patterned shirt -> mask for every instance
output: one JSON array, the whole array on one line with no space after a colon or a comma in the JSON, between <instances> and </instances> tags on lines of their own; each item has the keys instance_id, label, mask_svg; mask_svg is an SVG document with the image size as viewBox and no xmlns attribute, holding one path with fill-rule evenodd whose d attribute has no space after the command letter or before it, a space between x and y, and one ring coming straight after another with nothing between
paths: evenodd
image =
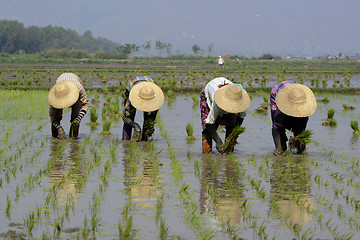
<instances>
[{"instance_id":1,"label":"patterned shirt","mask_svg":"<svg viewBox=\"0 0 360 240\"><path fill-rule=\"evenodd\" d=\"M136 109L136 108L132 106L130 101L129 99L129 95L132 88L132 87L141 82L150 82L154 83L154 82L151 77L147 76L138 76L133 78L127 83L124 101L124 108L123 115L126 117L130 117L131 113L137 110Z\"/></svg>"},{"instance_id":2,"label":"patterned shirt","mask_svg":"<svg viewBox=\"0 0 360 240\"><path fill-rule=\"evenodd\" d=\"M275 101L277 93L286 86L293 84L295 83L291 81L283 81L276 84L271 91L270 98L270 102L271 116L273 124L273 126L272 124L273 129L287 129L299 133L305 129L309 118L307 117L301 117L303 118L289 116L281 112L278 108Z\"/></svg>"},{"instance_id":3,"label":"patterned shirt","mask_svg":"<svg viewBox=\"0 0 360 240\"><path fill-rule=\"evenodd\" d=\"M57 83L67 80L73 81L77 86L79 89L79 100L81 101L82 105L82 110L86 112L87 112L89 106L86 92L83 86L83 82L81 80L76 74L72 73L64 73L60 75L56 82Z\"/></svg>"}]
</instances>

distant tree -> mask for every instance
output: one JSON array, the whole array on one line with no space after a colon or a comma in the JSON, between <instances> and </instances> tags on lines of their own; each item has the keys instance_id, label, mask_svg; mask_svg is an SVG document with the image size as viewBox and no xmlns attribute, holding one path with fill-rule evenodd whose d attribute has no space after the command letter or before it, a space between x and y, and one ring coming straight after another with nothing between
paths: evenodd
<instances>
[{"instance_id":1,"label":"distant tree","mask_svg":"<svg viewBox=\"0 0 360 240\"><path fill-rule=\"evenodd\" d=\"M162 51L168 47L166 46L170 45L165 42L161 42L160 40L156 40L155 45L157 50L158 48L159 52L159 56L161 57L162 55Z\"/></svg>"},{"instance_id":2,"label":"distant tree","mask_svg":"<svg viewBox=\"0 0 360 240\"><path fill-rule=\"evenodd\" d=\"M266 60L271 60L276 58L278 57L271 55L273 54L266 53L268 54L264 54L259 57L259 59Z\"/></svg>"},{"instance_id":3,"label":"distant tree","mask_svg":"<svg viewBox=\"0 0 360 240\"><path fill-rule=\"evenodd\" d=\"M192 46L192 51L193 51L195 55L199 55L201 53L201 49L199 45L196 44Z\"/></svg>"},{"instance_id":4,"label":"distant tree","mask_svg":"<svg viewBox=\"0 0 360 240\"><path fill-rule=\"evenodd\" d=\"M212 56L211 55L214 45L213 43L210 43L208 47L208 56Z\"/></svg>"},{"instance_id":5,"label":"distant tree","mask_svg":"<svg viewBox=\"0 0 360 240\"><path fill-rule=\"evenodd\" d=\"M172 46L172 44L168 43L166 45L166 53L169 55L167 56L171 56Z\"/></svg>"},{"instance_id":6,"label":"distant tree","mask_svg":"<svg viewBox=\"0 0 360 240\"><path fill-rule=\"evenodd\" d=\"M125 55L127 58L131 53L136 52L138 51L140 47L135 44L125 44L123 45L119 45L121 46L117 47L117 51L121 54Z\"/></svg>"},{"instance_id":7,"label":"distant tree","mask_svg":"<svg viewBox=\"0 0 360 240\"><path fill-rule=\"evenodd\" d=\"M151 48L151 41L147 41L143 46L142 44L142 47L146 52L148 56L148 54Z\"/></svg>"}]
</instances>

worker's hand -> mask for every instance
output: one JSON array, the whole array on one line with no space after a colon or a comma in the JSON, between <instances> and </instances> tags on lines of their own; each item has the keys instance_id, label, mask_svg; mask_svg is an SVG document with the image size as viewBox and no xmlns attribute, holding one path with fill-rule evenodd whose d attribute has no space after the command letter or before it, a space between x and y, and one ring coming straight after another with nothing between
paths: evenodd
<instances>
[{"instance_id":1,"label":"worker's hand","mask_svg":"<svg viewBox=\"0 0 360 240\"><path fill-rule=\"evenodd\" d=\"M61 127L63 126L60 126L57 128L58 130L59 139L62 140L66 139L65 134L65 132L63 128Z\"/></svg>"},{"instance_id":2,"label":"worker's hand","mask_svg":"<svg viewBox=\"0 0 360 240\"><path fill-rule=\"evenodd\" d=\"M133 131L131 139L131 141L135 141L137 142L141 141L142 136L141 131L141 129L139 125L135 122L133 122Z\"/></svg>"},{"instance_id":3,"label":"worker's hand","mask_svg":"<svg viewBox=\"0 0 360 240\"><path fill-rule=\"evenodd\" d=\"M80 121L76 119L72 121L71 125L74 126L78 126L80 123Z\"/></svg>"}]
</instances>

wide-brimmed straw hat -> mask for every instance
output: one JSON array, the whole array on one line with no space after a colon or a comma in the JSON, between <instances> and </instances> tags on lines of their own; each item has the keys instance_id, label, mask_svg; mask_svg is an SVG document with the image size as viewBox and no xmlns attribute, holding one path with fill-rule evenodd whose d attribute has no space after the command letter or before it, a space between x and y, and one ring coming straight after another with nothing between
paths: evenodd
<instances>
[{"instance_id":1,"label":"wide-brimmed straw hat","mask_svg":"<svg viewBox=\"0 0 360 240\"><path fill-rule=\"evenodd\" d=\"M214 98L215 102L219 108L229 113L239 113L244 111L248 109L250 105L250 100L249 96L246 91L241 88L241 87L237 85L230 84L221 87L215 91Z\"/></svg>"},{"instance_id":2,"label":"wide-brimmed straw hat","mask_svg":"<svg viewBox=\"0 0 360 240\"><path fill-rule=\"evenodd\" d=\"M78 100L79 96L79 89L76 84L72 81L68 80L64 80L55 84L51 89L48 95L48 101L51 106L55 108L60 109L66 108L71 106Z\"/></svg>"},{"instance_id":3,"label":"wide-brimmed straw hat","mask_svg":"<svg viewBox=\"0 0 360 240\"><path fill-rule=\"evenodd\" d=\"M286 86L277 93L275 100L276 104L280 111L287 115L295 117L307 117L315 113L317 106L317 104L315 96L310 88L304 85L300 84L292 84Z\"/></svg>"},{"instance_id":4,"label":"wide-brimmed straw hat","mask_svg":"<svg viewBox=\"0 0 360 240\"><path fill-rule=\"evenodd\" d=\"M129 99L132 105L137 109L146 112L151 112L157 110L163 105L164 101L164 96L163 92L160 87L158 87L155 83L149 82L141 82L132 87L132 88L129 95Z\"/></svg>"}]
</instances>

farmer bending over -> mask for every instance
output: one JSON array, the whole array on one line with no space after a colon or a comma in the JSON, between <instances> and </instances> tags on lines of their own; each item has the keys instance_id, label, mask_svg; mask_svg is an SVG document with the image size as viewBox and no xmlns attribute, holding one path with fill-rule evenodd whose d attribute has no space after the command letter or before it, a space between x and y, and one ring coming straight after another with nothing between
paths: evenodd
<instances>
[{"instance_id":1,"label":"farmer bending over","mask_svg":"<svg viewBox=\"0 0 360 240\"><path fill-rule=\"evenodd\" d=\"M287 145L286 143L288 139L285 132L286 129L292 131L295 137L302 133L306 128L309 116L315 113L317 105L315 97L311 89L304 85L295 83L291 81L284 81L276 84L271 91L270 98L270 102L272 125L272 134L275 147L274 155L278 155L287 150ZM303 153L306 149L305 145L302 147L297 146L298 153Z\"/></svg>"},{"instance_id":2,"label":"farmer bending over","mask_svg":"<svg viewBox=\"0 0 360 240\"><path fill-rule=\"evenodd\" d=\"M236 135L233 141L230 142L226 147L217 133L217 129L219 125L225 125L226 132L225 137L225 141L227 144L227 140L235 127L241 125L246 114L245 111L250 105L250 99L246 91L242 88L240 84L234 84L226 78L219 77L214 79L205 85L201 92L200 99L200 104L202 127L202 145L203 153L208 153L212 151L212 140L216 141L216 148L220 154L225 153L233 152L237 137Z\"/></svg>"},{"instance_id":3,"label":"farmer bending over","mask_svg":"<svg viewBox=\"0 0 360 240\"><path fill-rule=\"evenodd\" d=\"M49 112L49 117L51 124L52 137L58 137L61 139L65 139L65 134L64 130L60 124L62 117L64 108L71 107L71 120L70 118L71 125L69 135L69 137L76 139L78 137L80 121L86 113L88 108L88 99L81 80L76 74L72 73L62 73L58 78L55 85L51 89L48 95L48 101L50 105Z\"/></svg>"},{"instance_id":4,"label":"farmer bending over","mask_svg":"<svg viewBox=\"0 0 360 240\"><path fill-rule=\"evenodd\" d=\"M160 87L157 86L152 79L148 76L138 76L129 81L127 85L125 93L124 104L123 119L124 123L122 136L122 140L147 141L152 135L154 131L155 120L158 110L162 105L164 101L164 95ZM144 112L144 117L143 129L142 133L139 125L134 121L136 113L136 109L140 110ZM133 136L132 135L132 129L134 129Z\"/></svg>"}]
</instances>

